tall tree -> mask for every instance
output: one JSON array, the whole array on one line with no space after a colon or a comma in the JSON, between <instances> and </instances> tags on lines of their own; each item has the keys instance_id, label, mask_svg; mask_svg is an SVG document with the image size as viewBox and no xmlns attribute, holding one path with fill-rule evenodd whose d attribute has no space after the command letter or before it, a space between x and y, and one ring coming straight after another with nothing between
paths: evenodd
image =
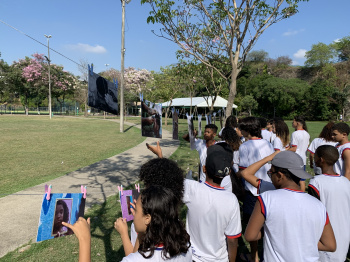
<instances>
[{"instance_id":1,"label":"tall tree","mask_svg":"<svg viewBox=\"0 0 350 262\"><path fill-rule=\"evenodd\" d=\"M340 61L348 61L350 58L350 36L346 36L333 43L333 47L334 47L338 54L338 57Z\"/></svg>"},{"instance_id":2,"label":"tall tree","mask_svg":"<svg viewBox=\"0 0 350 262\"><path fill-rule=\"evenodd\" d=\"M305 61L305 65L310 67L312 66L321 67L332 62L335 56L335 52L331 45L327 45L323 43L319 42L320 43L312 45L311 50L306 52L305 56L307 60Z\"/></svg>"},{"instance_id":3,"label":"tall tree","mask_svg":"<svg viewBox=\"0 0 350 262\"><path fill-rule=\"evenodd\" d=\"M247 55L263 32L272 25L297 13L298 3L306 0L289 0L267 1L257 0L225 1L221 0L217 1L189 0L180 1L168 0L141 0L141 3L150 3L152 11L146 22L159 23L163 26L157 35L178 44L182 52L185 52L187 56L191 56L210 68L216 71L221 77L230 82L230 89L226 111L227 116L231 114L233 104L236 93L236 79L243 66L246 59ZM216 66L215 63L222 63L221 57L227 57L231 69L229 77Z\"/></svg>"}]
</instances>

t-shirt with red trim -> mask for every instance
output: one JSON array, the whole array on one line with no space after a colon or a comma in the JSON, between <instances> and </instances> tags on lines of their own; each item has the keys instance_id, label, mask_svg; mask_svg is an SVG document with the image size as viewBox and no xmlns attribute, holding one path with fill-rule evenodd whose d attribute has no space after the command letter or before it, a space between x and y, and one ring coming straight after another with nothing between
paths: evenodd
<instances>
[{"instance_id":1,"label":"t-shirt with red trim","mask_svg":"<svg viewBox=\"0 0 350 262\"><path fill-rule=\"evenodd\" d=\"M293 147L297 147L296 152L299 156L300 155L303 160L304 165L306 165L306 153L308 148L310 137L309 133L306 131L302 129L303 130L297 130L292 133L291 138L291 146Z\"/></svg>"},{"instance_id":2,"label":"t-shirt with red trim","mask_svg":"<svg viewBox=\"0 0 350 262\"><path fill-rule=\"evenodd\" d=\"M242 144L239 149L239 168L244 169L251 165L272 154L274 151L272 144L263 139L251 139ZM270 169L271 165L267 163L258 170L255 175L257 178L262 179L266 181L271 182L271 178L267 175L267 171ZM257 196L256 188L249 183L245 181L245 188L250 191L253 195Z\"/></svg>"},{"instance_id":3,"label":"t-shirt with red trim","mask_svg":"<svg viewBox=\"0 0 350 262\"><path fill-rule=\"evenodd\" d=\"M335 252L326 252L320 251L320 262L331 261L340 261L342 262L346 260L348 249L350 242L350 226L349 222L350 214L350 182L345 176L325 174L321 174L313 177L310 181L308 187L312 189L318 195L320 200L326 207L332 226L337 244L337 248Z\"/></svg>"},{"instance_id":4,"label":"t-shirt with red trim","mask_svg":"<svg viewBox=\"0 0 350 262\"><path fill-rule=\"evenodd\" d=\"M288 149L289 148L289 144L285 146L283 144L280 138L276 136L276 137L272 143L273 147L275 151L284 151Z\"/></svg>"},{"instance_id":5,"label":"t-shirt with red trim","mask_svg":"<svg viewBox=\"0 0 350 262\"><path fill-rule=\"evenodd\" d=\"M261 211L265 218L264 229L264 260L269 262L273 261L304 262L314 262L318 261L318 244L325 226L328 222L326 208L319 200L301 191L287 188L271 190L261 194L258 198L261 207Z\"/></svg>"},{"instance_id":6,"label":"t-shirt with red trim","mask_svg":"<svg viewBox=\"0 0 350 262\"><path fill-rule=\"evenodd\" d=\"M208 261L212 262L217 261L228 262L228 254L226 242L226 238L237 238L241 236L241 226L240 211L238 201L235 195L230 192L226 191L223 187L219 187L212 185L207 182L201 183L191 180L185 179L185 188L183 201L187 205L188 209L186 221L186 228L191 240L192 258L195 261Z\"/></svg>"},{"instance_id":7,"label":"t-shirt with red trim","mask_svg":"<svg viewBox=\"0 0 350 262\"><path fill-rule=\"evenodd\" d=\"M159 262L167 261L165 262L192 262L192 259L191 248L188 249L187 253L182 253L176 256L169 259L164 258L162 254L163 249L164 248L160 246L155 249L153 256L147 259L142 256L139 252L132 253L127 256L123 258L122 262L141 262L143 261L148 262L152 261ZM147 256L150 253L146 253Z\"/></svg>"},{"instance_id":8,"label":"t-shirt with red trim","mask_svg":"<svg viewBox=\"0 0 350 262\"><path fill-rule=\"evenodd\" d=\"M265 129L262 129L261 132L262 139L264 139L269 142L271 141L271 134L273 134L269 131Z\"/></svg>"},{"instance_id":9,"label":"t-shirt with red trim","mask_svg":"<svg viewBox=\"0 0 350 262\"><path fill-rule=\"evenodd\" d=\"M350 142L344 144L343 145L337 144L336 147L338 150L339 154L339 158L337 162L335 163L334 167L334 171L339 174L343 176L345 175L345 164L343 156L344 151L349 150L350 150Z\"/></svg>"},{"instance_id":10,"label":"t-shirt with red trim","mask_svg":"<svg viewBox=\"0 0 350 262\"><path fill-rule=\"evenodd\" d=\"M330 145L334 146L338 143L337 142L329 141L327 141L323 138L315 138L311 143L308 148L308 151L313 154L314 154L319 146L324 145ZM316 174L321 174L322 172L321 168L317 167L314 162L313 165L313 167L315 175Z\"/></svg>"}]
</instances>

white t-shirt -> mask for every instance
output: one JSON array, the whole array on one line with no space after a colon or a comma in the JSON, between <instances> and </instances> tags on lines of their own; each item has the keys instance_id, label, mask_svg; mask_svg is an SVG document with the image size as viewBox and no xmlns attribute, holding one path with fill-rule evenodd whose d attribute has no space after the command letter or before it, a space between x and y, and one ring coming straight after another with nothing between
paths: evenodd
<instances>
[{"instance_id":1,"label":"white t-shirt","mask_svg":"<svg viewBox=\"0 0 350 262\"><path fill-rule=\"evenodd\" d=\"M192 251L192 259L195 261L208 261L212 262L217 261L228 262L228 253L226 243L226 238L237 238L241 236L241 226L240 211L238 201L235 195L221 187L214 186L206 182L202 184L192 180L185 179L185 188L183 201L188 206L188 211L186 221L186 229L190 236Z\"/></svg>"},{"instance_id":2,"label":"white t-shirt","mask_svg":"<svg viewBox=\"0 0 350 262\"><path fill-rule=\"evenodd\" d=\"M325 206L317 199L301 191L292 190L287 188L268 191L258 196L262 213L265 217L264 230L264 261L271 262L277 261L300 262L317 262L319 257L318 250L318 243L324 230L324 226L329 222Z\"/></svg>"},{"instance_id":3,"label":"white t-shirt","mask_svg":"<svg viewBox=\"0 0 350 262\"><path fill-rule=\"evenodd\" d=\"M263 139L251 139L242 144L239 149L239 168L244 169L252 164L257 162L262 159L274 153L274 150L272 144ZM271 180L267 174L267 170L268 171L272 165L267 163L258 170L255 175L257 178L262 179L266 181L271 182ZM256 188L249 183L245 181L245 189L250 190L253 195L257 196L256 192Z\"/></svg>"},{"instance_id":4,"label":"white t-shirt","mask_svg":"<svg viewBox=\"0 0 350 262\"><path fill-rule=\"evenodd\" d=\"M276 135L276 134L271 131L271 137L270 142L272 143L277 136Z\"/></svg>"},{"instance_id":5,"label":"white t-shirt","mask_svg":"<svg viewBox=\"0 0 350 262\"><path fill-rule=\"evenodd\" d=\"M261 131L262 139L264 139L269 142L271 141L271 132L265 129L262 129Z\"/></svg>"},{"instance_id":6,"label":"white t-shirt","mask_svg":"<svg viewBox=\"0 0 350 262\"><path fill-rule=\"evenodd\" d=\"M222 187L224 187L226 191L232 192L232 185L231 178L229 175L224 177L220 185ZM233 169L236 174L239 170L239 151L234 151L233 154Z\"/></svg>"},{"instance_id":7,"label":"white t-shirt","mask_svg":"<svg viewBox=\"0 0 350 262\"><path fill-rule=\"evenodd\" d=\"M321 201L326 207L332 226L337 244L337 248L335 252L326 252L320 251L320 262L345 262L350 242L350 181L345 177L338 175L321 174L315 176L310 180L309 185L318 194Z\"/></svg>"},{"instance_id":8,"label":"white t-shirt","mask_svg":"<svg viewBox=\"0 0 350 262\"><path fill-rule=\"evenodd\" d=\"M330 145L334 146L338 143L337 142L329 141L327 141L323 138L315 138L311 143L309 147L308 146L308 151L313 154L315 153L317 148L322 145ZM316 174L321 174L322 172L321 168L317 167L314 162L313 165L313 167L315 175Z\"/></svg>"},{"instance_id":9,"label":"white t-shirt","mask_svg":"<svg viewBox=\"0 0 350 262\"><path fill-rule=\"evenodd\" d=\"M304 165L306 165L306 152L308 148L310 137L309 133L307 131L303 130L297 130L293 132L291 136L291 146L293 147L297 147L296 152L303 160Z\"/></svg>"},{"instance_id":10,"label":"white t-shirt","mask_svg":"<svg viewBox=\"0 0 350 262\"><path fill-rule=\"evenodd\" d=\"M188 249L187 253L183 253L172 258L168 259L163 258L162 256L162 252L163 248L156 248L152 257L147 259L142 256L139 252L132 253L127 256L123 258L122 262L131 262L136 261L134 262L139 262L143 261L148 262L152 261L153 262L161 262L165 261L180 262L191 262L192 260L191 248Z\"/></svg>"},{"instance_id":11,"label":"white t-shirt","mask_svg":"<svg viewBox=\"0 0 350 262\"><path fill-rule=\"evenodd\" d=\"M346 150L350 150L350 142L349 142L342 145L336 144L336 148L338 149L339 154L339 158L337 162L336 162L334 166L334 170L337 174L341 174L343 177L345 173L345 168L343 156L343 152Z\"/></svg>"},{"instance_id":12,"label":"white t-shirt","mask_svg":"<svg viewBox=\"0 0 350 262\"><path fill-rule=\"evenodd\" d=\"M196 137L195 141L195 145L197 152L198 150L200 161L200 175L199 180L200 182L204 182L206 178L206 176L204 172L203 171L203 167L206 163L207 152L207 148L206 141L202 139L197 139Z\"/></svg>"},{"instance_id":13,"label":"white t-shirt","mask_svg":"<svg viewBox=\"0 0 350 262\"><path fill-rule=\"evenodd\" d=\"M273 146L275 151L284 151L288 149L289 147L289 145L283 146L283 144L280 138L276 136L272 143Z\"/></svg>"}]
</instances>

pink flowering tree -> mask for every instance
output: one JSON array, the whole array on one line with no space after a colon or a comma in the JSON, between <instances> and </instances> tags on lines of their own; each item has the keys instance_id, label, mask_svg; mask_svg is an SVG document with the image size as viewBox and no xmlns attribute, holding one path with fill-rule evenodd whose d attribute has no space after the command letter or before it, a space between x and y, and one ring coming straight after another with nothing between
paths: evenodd
<instances>
[{"instance_id":1,"label":"pink flowering tree","mask_svg":"<svg viewBox=\"0 0 350 262\"><path fill-rule=\"evenodd\" d=\"M130 67L125 69L124 73L125 89L126 100L133 101L137 101L140 93L144 93L148 91L151 91L151 87L148 85L153 79L152 73L149 71L145 69L141 69L141 70L133 68L134 67Z\"/></svg>"}]
</instances>

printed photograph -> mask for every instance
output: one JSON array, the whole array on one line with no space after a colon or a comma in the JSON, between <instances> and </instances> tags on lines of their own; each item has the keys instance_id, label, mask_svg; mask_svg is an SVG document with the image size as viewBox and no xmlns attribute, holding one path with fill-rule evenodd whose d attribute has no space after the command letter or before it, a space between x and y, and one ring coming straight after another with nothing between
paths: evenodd
<instances>
[{"instance_id":1,"label":"printed photograph","mask_svg":"<svg viewBox=\"0 0 350 262\"><path fill-rule=\"evenodd\" d=\"M125 190L123 191L123 195L120 195L120 200L122 212L122 217L129 221L133 220L134 218L132 214L132 208L131 203L136 203L133 201L136 201L140 194L137 189L133 189L135 190Z\"/></svg>"},{"instance_id":2,"label":"printed photograph","mask_svg":"<svg viewBox=\"0 0 350 262\"><path fill-rule=\"evenodd\" d=\"M56 204L54 217L53 222L52 230L52 234L55 238L67 235L73 234L72 230L62 225L62 222L70 223L70 219L72 206L73 199L56 199Z\"/></svg>"}]
</instances>

